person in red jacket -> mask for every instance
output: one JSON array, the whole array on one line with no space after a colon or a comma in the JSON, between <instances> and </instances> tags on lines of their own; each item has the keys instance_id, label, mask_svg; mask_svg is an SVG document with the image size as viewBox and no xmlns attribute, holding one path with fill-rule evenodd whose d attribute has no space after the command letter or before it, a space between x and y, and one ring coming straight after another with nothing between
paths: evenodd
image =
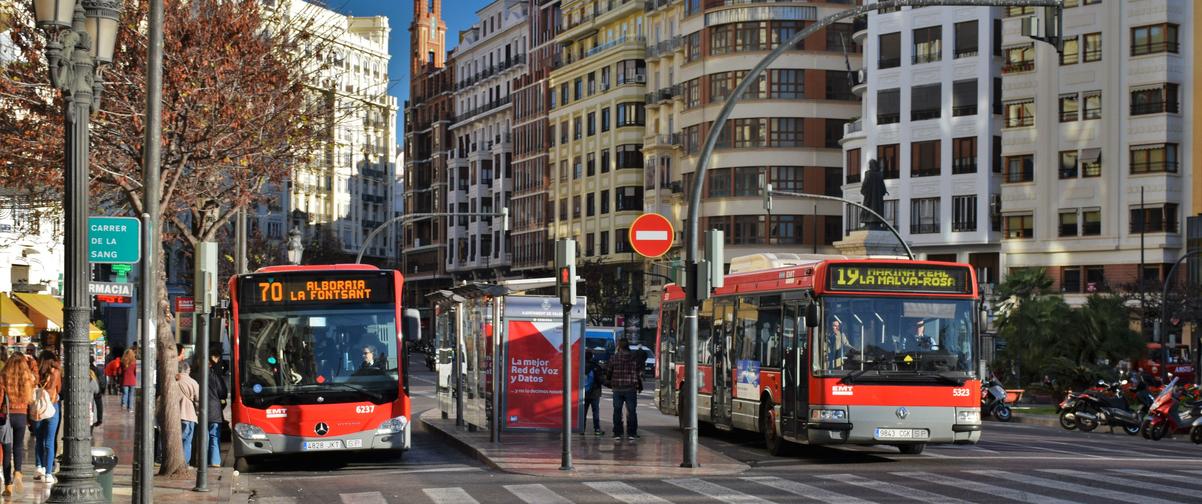
<instances>
[{"instance_id":1,"label":"person in red jacket","mask_svg":"<svg viewBox=\"0 0 1202 504\"><path fill-rule=\"evenodd\" d=\"M128 411L132 413L135 407L134 388L136 384L136 378L137 360L135 352L132 348L126 350L121 359L121 379L122 393L121 404Z\"/></svg>"},{"instance_id":2,"label":"person in red jacket","mask_svg":"<svg viewBox=\"0 0 1202 504\"><path fill-rule=\"evenodd\" d=\"M122 366L120 357L115 357L105 366L104 371L109 390L105 392L116 394L121 384L121 370Z\"/></svg>"}]
</instances>

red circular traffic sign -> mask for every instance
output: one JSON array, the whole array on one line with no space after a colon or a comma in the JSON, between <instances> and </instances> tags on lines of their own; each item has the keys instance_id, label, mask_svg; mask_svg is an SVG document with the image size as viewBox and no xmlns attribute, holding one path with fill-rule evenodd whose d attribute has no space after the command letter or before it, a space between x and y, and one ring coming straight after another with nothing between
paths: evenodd
<instances>
[{"instance_id":1,"label":"red circular traffic sign","mask_svg":"<svg viewBox=\"0 0 1202 504\"><path fill-rule=\"evenodd\" d=\"M662 215L655 213L646 213L636 218L629 229L629 241L634 251L645 257L656 258L665 254L672 247L674 236L674 229L670 221Z\"/></svg>"}]
</instances>

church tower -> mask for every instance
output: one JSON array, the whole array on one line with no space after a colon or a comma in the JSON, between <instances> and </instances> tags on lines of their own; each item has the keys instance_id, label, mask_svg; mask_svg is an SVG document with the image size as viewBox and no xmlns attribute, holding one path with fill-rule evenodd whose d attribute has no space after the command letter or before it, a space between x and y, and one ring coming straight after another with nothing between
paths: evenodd
<instances>
[{"instance_id":1,"label":"church tower","mask_svg":"<svg viewBox=\"0 0 1202 504\"><path fill-rule=\"evenodd\" d=\"M413 23L410 27L411 45L411 76L416 76L428 67L441 68L445 65L445 39L446 27L441 17L442 0L414 0L414 12Z\"/></svg>"}]
</instances>

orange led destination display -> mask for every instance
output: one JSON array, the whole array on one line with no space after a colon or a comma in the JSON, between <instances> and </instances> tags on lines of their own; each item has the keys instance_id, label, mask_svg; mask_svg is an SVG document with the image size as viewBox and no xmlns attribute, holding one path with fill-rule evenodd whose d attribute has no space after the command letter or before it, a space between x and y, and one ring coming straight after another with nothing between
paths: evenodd
<instances>
[{"instance_id":1,"label":"orange led destination display","mask_svg":"<svg viewBox=\"0 0 1202 504\"><path fill-rule=\"evenodd\" d=\"M829 289L834 291L881 292L915 292L961 294L971 293L969 269L941 266L897 264L831 264L827 271L827 284Z\"/></svg>"},{"instance_id":2,"label":"orange led destination display","mask_svg":"<svg viewBox=\"0 0 1202 504\"><path fill-rule=\"evenodd\" d=\"M393 298L392 283L388 275L383 275L377 272L332 272L310 273L299 273L268 275L259 275L240 279L239 290L240 303L244 306L312 304L387 303Z\"/></svg>"}]
</instances>

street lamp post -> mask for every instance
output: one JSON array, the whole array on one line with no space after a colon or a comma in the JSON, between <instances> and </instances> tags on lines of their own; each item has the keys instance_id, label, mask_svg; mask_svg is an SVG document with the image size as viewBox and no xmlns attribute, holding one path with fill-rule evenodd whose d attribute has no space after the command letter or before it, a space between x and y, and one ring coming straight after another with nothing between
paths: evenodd
<instances>
[{"instance_id":1,"label":"street lamp post","mask_svg":"<svg viewBox=\"0 0 1202 504\"><path fill-rule=\"evenodd\" d=\"M1180 264L1190 257L1200 255L1202 255L1202 250L1195 250L1185 254L1174 262L1164 279L1162 287L1161 307L1160 314L1155 327L1155 339L1161 346L1160 350L1161 354L1160 359L1160 377L1163 382L1167 382L1168 349L1165 341L1168 337L1164 333L1163 325L1165 320L1169 317L1169 306L1168 293L1171 282L1176 270ZM1195 374L1199 373L1195 368Z\"/></svg>"},{"instance_id":2,"label":"street lamp post","mask_svg":"<svg viewBox=\"0 0 1202 504\"><path fill-rule=\"evenodd\" d=\"M392 218L379 225L368 234L364 239L356 258L355 264L361 263L364 255L373 239L380 233L392 225L403 222L409 219L431 217L489 217L501 219L500 227L500 231L504 233L509 231L509 211L508 207L502 207L500 212L493 213L489 212L442 212L402 214Z\"/></svg>"},{"instance_id":3,"label":"street lamp post","mask_svg":"<svg viewBox=\"0 0 1202 504\"><path fill-rule=\"evenodd\" d=\"M34 0L36 23L45 33L47 39L46 52L50 83L63 95L65 140L64 147L65 268L64 349L64 448L58 483L52 486L48 503L103 503L102 491L94 476L91 460L91 437L89 421L89 405L92 399L88 389L90 362L88 327L90 315L90 298L87 291L88 273L87 235L89 164L89 117L98 104L103 85L99 78L99 69L112 61L122 0Z\"/></svg>"},{"instance_id":4,"label":"street lamp post","mask_svg":"<svg viewBox=\"0 0 1202 504\"><path fill-rule=\"evenodd\" d=\"M882 9L906 6L920 7L929 6L1001 6L1044 7L1052 9L1057 20L1048 23L1049 27L1059 30L1064 0L883 0L878 2L852 8L829 15L809 25L781 43L747 72L727 98L714 120L704 141L694 170L692 191L688 203L685 251L687 268L686 273L684 338L686 343L686 362L684 392L684 416L682 467L698 467L696 454L697 442L697 347L698 319L701 296L697 289L704 267L698 256L700 226L698 216L701 205L701 195L709 162L726 123L737 103L749 88L779 57L805 39L837 21ZM1054 44L1060 51L1061 41L1058 33L1039 39Z\"/></svg>"}]
</instances>

